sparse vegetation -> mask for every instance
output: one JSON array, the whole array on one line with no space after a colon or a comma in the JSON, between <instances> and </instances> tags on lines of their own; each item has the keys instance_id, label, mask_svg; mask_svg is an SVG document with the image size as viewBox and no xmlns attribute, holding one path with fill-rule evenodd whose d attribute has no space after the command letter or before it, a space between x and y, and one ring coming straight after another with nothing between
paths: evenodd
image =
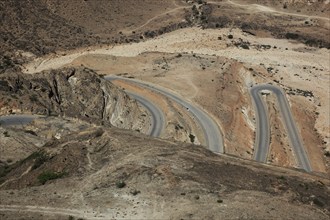
<instances>
[{"instance_id":1,"label":"sparse vegetation","mask_svg":"<svg viewBox=\"0 0 330 220\"><path fill-rule=\"evenodd\" d=\"M0 57L0 75L5 70L9 68L12 68L14 65L10 57L5 55L5 57L4 55L1 59Z\"/></svg>"},{"instance_id":2,"label":"sparse vegetation","mask_svg":"<svg viewBox=\"0 0 330 220\"><path fill-rule=\"evenodd\" d=\"M299 89L295 89L289 88L288 94L293 95L300 95L306 97L314 97L314 95L312 91L303 90Z\"/></svg>"},{"instance_id":3,"label":"sparse vegetation","mask_svg":"<svg viewBox=\"0 0 330 220\"><path fill-rule=\"evenodd\" d=\"M126 184L123 180L120 180L116 182L116 187L119 188L123 188L127 185Z\"/></svg>"},{"instance_id":4,"label":"sparse vegetation","mask_svg":"<svg viewBox=\"0 0 330 220\"><path fill-rule=\"evenodd\" d=\"M65 174L65 172L57 173L53 171L45 171L41 173L38 177L39 182L44 185L47 181L53 180L55 179L62 178Z\"/></svg>"},{"instance_id":5,"label":"sparse vegetation","mask_svg":"<svg viewBox=\"0 0 330 220\"><path fill-rule=\"evenodd\" d=\"M24 132L32 135L37 136L37 135L34 131L30 130L24 130Z\"/></svg>"},{"instance_id":6,"label":"sparse vegetation","mask_svg":"<svg viewBox=\"0 0 330 220\"><path fill-rule=\"evenodd\" d=\"M48 156L45 152L39 151L33 153L26 158L16 162L16 163L10 165L6 164L4 166L0 167L0 178L5 176L14 169L18 167L26 162L34 159L34 163L32 167L32 169L35 169L39 167L50 158ZM13 160L9 159L10 162L7 163L9 163L13 162L11 161Z\"/></svg>"},{"instance_id":7,"label":"sparse vegetation","mask_svg":"<svg viewBox=\"0 0 330 220\"><path fill-rule=\"evenodd\" d=\"M135 196L136 195L142 192L138 191L140 190L134 189L130 191L131 194Z\"/></svg>"},{"instance_id":8,"label":"sparse vegetation","mask_svg":"<svg viewBox=\"0 0 330 220\"><path fill-rule=\"evenodd\" d=\"M286 179L285 176L282 175L278 177L278 179L285 180Z\"/></svg>"},{"instance_id":9,"label":"sparse vegetation","mask_svg":"<svg viewBox=\"0 0 330 220\"><path fill-rule=\"evenodd\" d=\"M7 132L9 131L4 131L3 133L5 137L10 137L9 133Z\"/></svg>"},{"instance_id":10,"label":"sparse vegetation","mask_svg":"<svg viewBox=\"0 0 330 220\"><path fill-rule=\"evenodd\" d=\"M34 169L36 169L46 162L47 161L49 160L49 156L46 153L42 152L35 152L37 153L32 153L34 154L33 156L35 159L34 163L32 167L32 171Z\"/></svg>"},{"instance_id":11,"label":"sparse vegetation","mask_svg":"<svg viewBox=\"0 0 330 220\"><path fill-rule=\"evenodd\" d=\"M284 3L283 6L284 9L287 9L288 5L287 7L287 3Z\"/></svg>"},{"instance_id":12,"label":"sparse vegetation","mask_svg":"<svg viewBox=\"0 0 330 220\"><path fill-rule=\"evenodd\" d=\"M241 44L241 46L240 44L241 48L249 50L247 49L250 49L248 45L246 44Z\"/></svg>"},{"instance_id":13,"label":"sparse vegetation","mask_svg":"<svg viewBox=\"0 0 330 220\"><path fill-rule=\"evenodd\" d=\"M298 39L299 37L299 35L295 33L288 33L285 35L287 39Z\"/></svg>"},{"instance_id":14,"label":"sparse vegetation","mask_svg":"<svg viewBox=\"0 0 330 220\"><path fill-rule=\"evenodd\" d=\"M144 80L169 87L185 98L196 104L220 124L224 139L225 153L231 156L217 155L204 148L216 149L208 139L211 135L217 137L216 132L209 132L192 108L185 109L162 95L150 92L147 86L142 88L120 80L113 80L119 87L111 88L111 84L101 77L78 72L63 75L55 70L38 74L21 74L7 70L0 79L0 105L4 107L3 112L13 113L26 112L58 116L37 120L24 128L2 129L3 135L0 145L9 143L17 155L7 149L1 153L0 170L0 190L4 205L13 205L44 204L46 213L32 212L28 214L35 218L51 215L52 208L63 209L63 219L80 219L79 215L101 218L125 218L146 216L150 213L157 217L156 211L168 212L170 218L207 218L228 216L234 218L243 218L232 205L239 204L242 212L253 209L254 204L262 200L257 212L248 212L249 218L271 217L284 218L311 216L317 218L329 212L328 180L322 176L323 162L327 173L329 152L326 143L322 143L324 110L315 106L326 105L323 89L325 81L317 68L323 68L325 73L330 69L323 58L326 50L320 50L297 44L292 40L277 40L286 38L323 45L329 41L322 39L323 22L311 17L309 25L304 24L305 17L287 14L297 11L289 2L290 10L282 14L252 10L256 5L241 7L234 4L251 4L243 2L220 1L207 3L201 0L190 0L173 2L158 0L157 6L145 7L140 16L131 13L146 2L133 0L113 1L114 7L102 7L103 1L78 2L82 7L67 7L75 14L77 9L86 22L94 17L84 11L83 5L93 9L99 25L105 32L94 32L93 27L84 24L53 3L43 7L38 3L45 0L35 0L37 10L26 10L34 7L29 0L25 9L20 1L4 10L3 23L10 23L14 31L4 25L3 48L7 50L12 48L24 50L21 56L39 66L34 71L69 61L60 52L49 56L58 58L59 62L43 62L35 58L50 51L62 51L69 54L68 47L91 51L88 55L76 59L73 65L83 62L91 68L106 73ZM277 103L271 92L261 93L269 111L271 152L267 158L267 166L235 157L252 159L258 148L251 145L256 139L257 115L249 94L250 88L260 83L277 85L290 94L305 95L311 98L290 97L289 103L305 142L306 152L316 151L318 160L314 162L317 175L310 175L298 169L278 168L283 165L292 166L297 161L285 131ZM152 122L145 111L137 111L136 104L130 105L129 97L118 92L121 86L128 91L141 93L147 97L164 112L165 126L161 137L175 140L165 140L137 134L134 130L145 134ZM147 39L187 26L199 26L181 30L151 41ZM136 42L140 39L146 39L145 43L120 46L112 44ZM10 158L16 161L37 149L41 149L17 163L5 159ZM103 14L114 9L121 19ZM281 10L284 2L277 2L273 10ZM201 203L219 208L200 209ZM107 54L97 54L97 44L102 44L101 50ZM308 16L314 13L303 8L302 12ZM33 72L33 65L21 65ZM81 26L80 33L75 33L76 25ZM307 91L297 90L288 86L297 86ZM179 205L189 202L187 210ZM0 8L5 9L8 1L4 1ZM26 214L18 211L13 218ZM123 58L112 50L126 54ZM76 1L64 1L69 6ZM33 16L25 20L25 13ZM171 2L166 8L162 2ZM69 39L59 46L65 37ZM223 199L231 204L223 205ZM215 27L224 29L208 30ZM305 83L310 78L313 83ZM103 83L94 85L95 81ZM197 143L203 146L188 144ZM51 182L57 183L42 186Z\"/></svg>"},{"instance_id":15,"label":"sparse vegetation","mask_svg":"<svg viewBox=\"0 0 330 220\"><path fill-rule=\"evenodd\" d=\"M193 143L194 143L195 139L195 136L193 134L189 134L190 142Z\"/></svg>"},{"instance_id":16,"label":"sparse vegetation","mask_svg":"<svg viewBox=\"0 0 330 220\"><path fill-rule=\"evenodd\" d=\"M31 102L34 102L38 101L37 95L35 94L33 94L29 96L29 98Z\"/></svg>"},{"instance_id":17,"label":"sparse vegetation","mask_svg":"<svg viewBox=\"0 0 330 220\"><path fill-rule=\"evenodd\" d=\"M13 166L10 166L6 164L2 166L0 166L0 178L4 177L5 176L12 170Z\"/></svg>"},{"instance_id":18,"label":"sparse vegetation","mask_svg":"<svg viewBox=\"0 0 330 220\"><path fill-rule=\"evenodd\" d=\"M179 125L181 124L176 124L175 126L175 130L178 130L183 129L183 126Z\"/></svg>"}]
</instances>

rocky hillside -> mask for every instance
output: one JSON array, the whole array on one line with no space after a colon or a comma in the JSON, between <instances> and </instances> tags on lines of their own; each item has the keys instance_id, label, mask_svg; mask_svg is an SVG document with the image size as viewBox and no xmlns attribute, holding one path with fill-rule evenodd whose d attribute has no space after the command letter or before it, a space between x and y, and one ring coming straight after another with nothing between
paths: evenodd
<instances>
[{"instance_id":1,"label":"rocky hillside","mask_svg":"<svg viewBox=\"0 0 330 220\"><path fill-rule=\"evenodd\" d=\"M328 219L330 208L329 180L292 170L266 166L258 163L226 156L218 156L201 147L149 138L139 134L121 130L101 127L90 127L77 132L73 132L56 140L51 140L28 157L7 167L0 180L0 219L7 219L23 217L30 219L67 219L70 215L75 218L94 219L131 218L142 219L148 218L157 219L301 219ZM12 212L19 209L24 212Z\"/></svg>"},{"instance_id":2,"label":"rocky hillside","mask_svg":"<svg viewBox=\"0 0 330 220\"><path fill-rule=\"evenodd\" d=\"M329 0L232 0L121 0L0 0L0 115L31 114L43 116L26 125L6 126L0 120L0 219L230 219L290 219L327 220L330 216L330 184L327 153L322 154L326 143L319 131L328 128L326 122L328 110L326 88L328 66L323 56L330 47L328 14L330 10ZM266 95L271 123L271 148L268 162L261 163L243 158L252 158L255 133L255 118L248 90L252 85L261 83L279 85L288 92L288 98L300 132L311 160L319 168L310 173L282 166L294 166L295 160L274 98ZM116 86L104 78L100 74L121 75L163 86L189 103L208 112L223 131L226 154L218 155L201 146L176 141L203 142L205 128L197 123L199 119L190 106L183 106L145 87L118 80ZM125 93L125 89L151 101L164 112L166 134L157 138L147 136L150 130L151 118L147 110ZM39 67L48 62L62 68L24 75L20 68L29 61L33 67ZM146 40L173 30L194 26L165 36L148 41ZM66 55L74 55L72 50L85 57L76 59L70 64ZM99 45L106 54L94 53ZM272 40L285 37L287 41Z\"/></svg>"},{"instance_id":3,"label":"rocky hillside","mask_svg":"<svg viewBox=\"0 0 330 220\"><path fill-rule=\"evenodd\" d=\"M178 29L186 27L199 26L206 28L213 28L234 27L239 28L259 36L270 35L280 38L294 39L312 46L330 48L330 43L328 37L328 22L312 18L316 16L326 17L330 10L329 0L317 1L282 1L262 0L234 1L240 4L259 4L269 6L282 11L295 14L302 14L302 16L295 16L291 18L287 15L281 14L275 16L271 13L264 14L254 10L249 11L250 7L241 7L226 1L200 1L196 0L192 1L130 0L125 1L107 0L92 1L88 0L75 0L63 2L58 0L31 0L27 1L13 0L0 0L0 30L1 34L0 41L0 74L9 68L16 67L36 56L41 56L51 53L59 53L69 50L91 46L136 42ZM172 19L167 18L170 14Z\"/></svg>"},{"instance_id":4,"label":"rocky hillside","mask_svg":"<svg viewBox=\"0 0 330 220\"><path fill-rule=\"evenodd\" d=\"M1 22L1 52L5 51L5 49L20 49L25 51L29 51L37 55L45 54L60 48L74 48L81 45L86 45L97 42L96 36L89 36L86 30L78 26L72 24L63 18L49 11L45 4L38 0L21 1L15 0L0 0Z\"/></svg>"},{"instance_id":5,"label":"rocky hillside","mask_svg":"<svg viewBox=\"0 0 330 220\"><path fill-rule=\"evenodd\" d=\"M177 7L172 1L152 0L142 0L138 1L132 0L119 1L115 0L74 0L70 1L48 0L0 0L0 73L4 72L4 70L20 64L34 56L40 56L51 53L57 53L82 47L102 45L135 41L139 41L145 37L157 35L155 33L149 34L149 26L138 31L130 31L142 25L150 19L171 9ZM169 25L167 20L164 24L158 21L156 29ZM121 31L128 29L125 34ZM180 17L179 22L184 18Z\"/></svg>"},{"instance_id":6,"label":"rocky hillside","mask_svg":"<svg viewBox=\"0 0 330 220\"><path fill-rule=\"evenodd\" d=\"M288 39L298 41L313 47L330 48L330 43L328 35L329 31L329 21L327 15L330 11L330 4L326 4L325 2L312 4L309 5L303 2L294 2L288 3L287 1L283 2L267 0L263 1L258 1L253 0L249 1L235 1L235 3L230 3L221 5L212 3L202 6L203 12L203 17L201 25L205 28L210 28L237 27L250 34L263 37L273 37L283 39ZM263 6L269 6L270 8L265 7Z\"/></svg>"},{"instance_id":7,"label":"rocky hillside","mask_svg":"<svg viewBox=\"0 0 330 220\"><path fill-rule=\"evenodd\" d=\"M53 70L33 75L29 75L18 73L9 73L1 75L0 80L0 114L4 115L11 113L30 113L49 116L51 115L68 117L80 119L98 124L109 125L111 124L117 127L127 129L138 130L144 133L148 132L150 121L148 114L145 109L138 105L136 101L132 99L125 93L110 82L100 77L91 70L84 68L76 69L71 68L67 69Z\"/></svg>"}]
</instances>

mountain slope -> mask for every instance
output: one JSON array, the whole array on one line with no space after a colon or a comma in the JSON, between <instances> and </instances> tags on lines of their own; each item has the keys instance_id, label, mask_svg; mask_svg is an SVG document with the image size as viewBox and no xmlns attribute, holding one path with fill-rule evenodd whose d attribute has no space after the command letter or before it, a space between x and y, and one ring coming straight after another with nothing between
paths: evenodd
<instances>
[{"instance_id":1,"label":"mountain slope","mask_svg":"<svg viewBox=\"0 0 330 220\"><path fill-rule=\"evenodd\" d=\"M201 147L186 144L157 140L127 131L97 127L91 127L80 132L72 133L57 140L48 142L39 152L16 164L12 165L11 171L0 180L7 180L0 188L0 215L5 219L22 216L34 217L38 219L47 218L65 218L70 213L76 217L108 219L113 218L164 218L175 219L179 218L190 219L202 218L213 219L226 218L271 219L276 218L327 219L330 211L329 180L292 170L266 166L253 162L230 157L216 155ZM27 212L16 212L20 206ZM23 207L33 201L33 206ZM40 210L35 213L34 209Z\"/></svg>"},{"instance_id":2,"label":"mountain slope","mask_svg":"<svg viewBox=\"0 0 330 220\"><path fill-rule=\"evenodd\" d=\"M63 69L47 71L33 75L28 75L20 73L10 73L1 75L0 80L0 114L28 112L47 116L51 115L77 118L97 124L110 125L110 123L115 126L128 129L137 130L147 133L149 128L150 120L147 116L147 111L139 105L125 93L110 82L102 78L92 71L86 68L80 68L76 69L72 68L67 69Z\"/></svg>"}]
</instances>

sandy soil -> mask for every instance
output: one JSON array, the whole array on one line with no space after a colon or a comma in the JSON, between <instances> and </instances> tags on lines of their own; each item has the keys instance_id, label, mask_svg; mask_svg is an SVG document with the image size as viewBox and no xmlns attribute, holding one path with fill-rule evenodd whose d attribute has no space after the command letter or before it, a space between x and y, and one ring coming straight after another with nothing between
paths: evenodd
<instances>
[{"instance_id":1,"label":"sandy soil","mask_svg":"<svg viewBox=\"0 0 330 220\"><path fill-rule=\"evenodd\" d=\"M313 97L302 98L309 101L311 105L305 106L303 102L298 103L311 111L318 111L314 127L319 135L318 140L324 140L321 148L310 149L320 155L324 149L330 150L329 131L330 118L329 111L330 77L329 51L325 49L310 48L305 45L285 40L266 38L257 38L251 35L244 33L237 29L203 30L196 28L190 28L172 32L148 41L135 44L122 45L94 50L77 52L63 56L41 58L25 66L27 74L50 68L57 68L64 65L68 65L72 62L77 65L82 61L75 59L84 55L92 55L98 58L83 58L98 60L99 54L115 56L105 58L107 64L97 65L96 69L108 73L120 73L127 72L139 78L160 84L173 90L190 99L200 92L203 85L197 85L201 78L196 76L196 71L192 73L184 69L188 66L182 66L172 73L166 70L171 68L167 67L169 61L162 58L153 61L152 67L148 66L148 61L143 57L145 52L154 52L175 53L171 56L187 53L229 58L244 63L245 67L252 68L252 73L244 75L243 80L246 85L256 82L274 83L286 89L299 89L313 92ZM158 71L157 77L146 77L141 72L155 71L158 67L164 71ZM249 49L243 49L234 45L241 42L249 42ZM209 73L211 84L213 67L209 68L205 65L206 70L204 75ZM305 145L311 146L316 144L309 139L305 139ZM294 115L302 124L298 124L300 128L304 127L304 120ZM123 56L127 62L121 61L122 66L117 63ZM233 39L227 38L228 34L233 34ZM288 96L290 103L295 96ZM213 113L204 103L202 106ZM325 167L321 168L316 168L316 170L324 171ZM93 64L103 63L102 59ZM91 62L87 62L83 65L91 65ZM220 114L213 114L217 119ZM325 157L319 162L323 164ZM224 125L221 119L219 125ZM142 55L135 59L138 54ZM200 66L202 72L203 66Z\"/></svg>"}]
</instances>

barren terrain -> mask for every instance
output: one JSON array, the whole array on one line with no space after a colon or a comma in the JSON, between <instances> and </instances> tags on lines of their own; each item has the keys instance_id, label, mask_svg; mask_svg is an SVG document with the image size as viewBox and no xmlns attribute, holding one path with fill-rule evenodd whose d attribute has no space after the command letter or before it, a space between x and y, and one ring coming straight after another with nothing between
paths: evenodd
<instances>
[{"instance_id":1,"label":"barren terrain","mask_svg":"<svg viewBox=\"0 0 330 220\"><path fill-rule=\"evenodd\" d=\"M64 218L70 216L90 219L131 218L137 219L146 218L209 218L213 219L224 218L252 218L256 219L273 218L326 219L329 208L329 191L327 187L329 180L292 170L270 167L233 157L215 155L207 150L191 145L153 139L126 131L115 129L106 129L99 127L86 127L56 140L51 140L35 154L17 164L10 167L11 171L7 175L8 180L1 185L0 212L3 220L22 215L29 218L49 219ZM43 186L37 177L46 172L66 173L60 179L47 181ZM76 122L72 121L65 121L66 127L75 126ZM35 129L40 126L31 125L29 129Z\"/></svg>"},{"instance_id":2,"label":"barren terrain","mask_svg":"<svg viewBox=\"0 0 330 220\"><path fill-rule=\"evenodd\" d=\"M325 172L327 169L325 164L329 162L324 155L329 151L329 90L329 54L327 49L318 49L310 48L305 45L294 43L287 40L278 40L267 38L258 38L235 29L208 30L192 29L184 29L167 34L147 42L106 48L85 52L80 52L53 58L49 58L27 65L26 72L34 72L49 68L56 68L66 65L83 65L96 70L101 74L123 74L161 85L176 92L200 105L210 113L216 117L225 134L226 142L226 152L247 158L251 157L251 149L254 143L253 131L247 123L254 120L251 112L247 118L242 112L243 108L253 112L247 89L255 83L272 83L278 85L288 92L288 97L291 105L304 106L305 111L296 116L297 124L301 131L305 130L315 138L303 138L306 147L311 156L319 159L313 160L315 171ZM246 50L236 46L236 42L249 42L250 48ZM272 159L276 161L285 160L283 155ZM232 135L242 134L243 137L238 137L233 141ZM145 52L161 52L166 54L149 54ZM205 99L205 94L216 94ZM234 39L227 39L229 34L233 35ZM314 127L310 127L310 121L314 121ZM284 164L294 164L291 158L291 162L284 162ZM236 117L229 116L237 111ZM246 129L239 132L234 132L238 129ZM243 100L241 104L236 101L239 99ZM233 98L237 92L238 98ZM306 120L298 120L302 117ZM274 124L275 128L280 126ZM308 124L304 124L307 120ZM285 143L285 139L281 141Z\"/></svg>"},{"instance_id":3,"label":"barren terrain","mask_svg":"<svg viewBox=\"0 0 330 220\"><path fill-rule=\"evenodd\" d=\"M143 219L147 218L158 219L234 219L329 219L330 183L330 43L328 35L330 30L330 1L289 0L285 1L259 0L168 0L110 1L76 0L64 2L57 0L0 0L1 21L0 76L0 219ZM289 107L288 111L282 111L280 102L270 90L260 91L260 104L265 107L266 116L261 118L250 90L262 84L273 85L282 90ZM14 117L21 114L39 116L30 123L10 126L1 123L1 116ZM259 146L260 134L269 134L269 150L265 151L264 161L254 161L258 152L268 146ZM305 152L310 169L300 166L298 151ZM288 125L297 129L296 141L291 138ZM257 120L265 120L270 126L261 131ZM289 124L285 116L292 114L293 122ZM301 141L298 150L293 142Z\"/></svg>"}]
</instances>

